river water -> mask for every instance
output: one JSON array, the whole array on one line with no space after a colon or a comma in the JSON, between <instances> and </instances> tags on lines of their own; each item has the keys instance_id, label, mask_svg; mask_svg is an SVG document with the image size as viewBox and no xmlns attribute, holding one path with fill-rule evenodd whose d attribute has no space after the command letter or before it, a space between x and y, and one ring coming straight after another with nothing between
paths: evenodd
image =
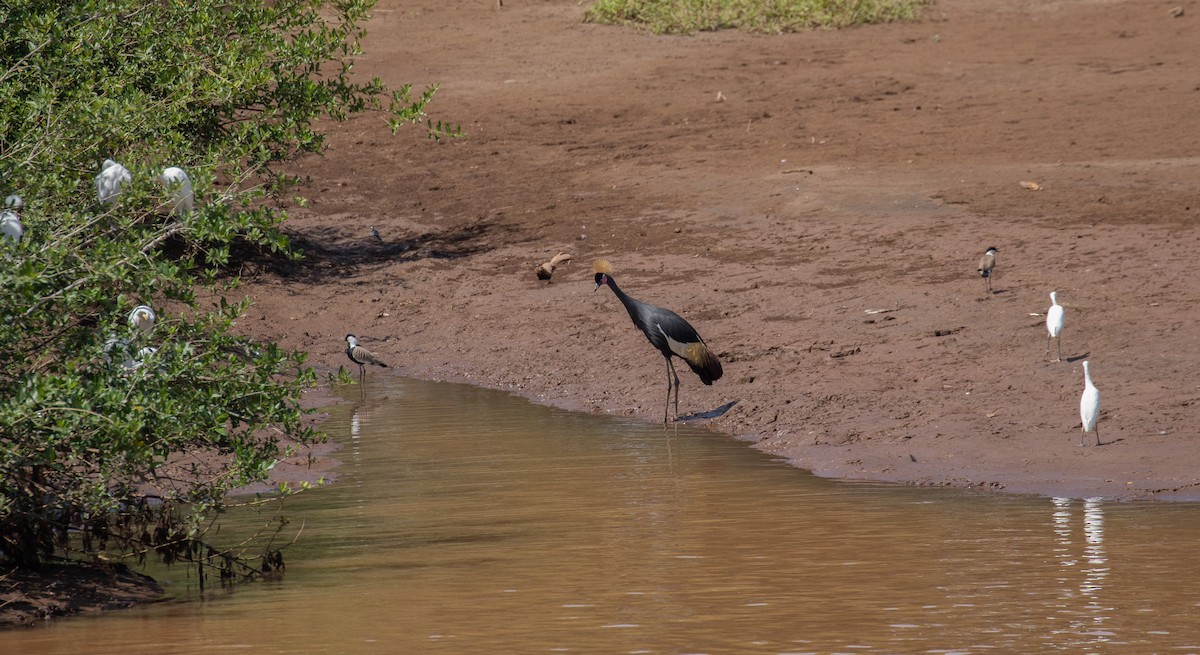
<instances>
[{"instance_id":1,"label":"river water","mask_svg":"<svg viewBox=\"0 0 1200 655\"><path fill-rule=\"evenodd\" d=\"M0 634L0 653L39 655L254 653L739 653L1200 653L1200 506L1180 503L1110 503L1099 500L1042 498L828 480L794 469L725 436L695 427L650 425L538 406L502 393L461 385L369 376L364 394L351 387L325 427L343 445L339 483L288 501L287 514L304 527L300 540L285 552L289 567L283 579L197 594L179 570L167 579L176 601ZM232 516L230 533L261 518Z\"/></svg>"}]
</instances>

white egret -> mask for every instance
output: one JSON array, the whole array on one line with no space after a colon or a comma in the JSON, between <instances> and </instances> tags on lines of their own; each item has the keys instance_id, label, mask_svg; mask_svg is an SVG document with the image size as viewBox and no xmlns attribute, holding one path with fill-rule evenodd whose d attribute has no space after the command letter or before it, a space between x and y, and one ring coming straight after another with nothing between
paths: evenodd
<instances>
[{"instance_id":1,"label":"white egret","mask_svg":"<svg viewBox=\"0 0 1200 655\"><path fill-rule=\"evenodd\" d=\"M183 169L176 167L167 167L156 180L170 191L172 212L178 216L182 217L192 212L194 199L193 191L190 179Z\"/></svg>"},{"instance_id":2,"label":"white egret","mask_svg":"<svg viewBox=\"0 0 1200 655\"><path fill-rule=\"evenodd\" d=\"M0 239L14 246L20 244L23 236L23 227L17 213L11 209L4 209L0 214Z\"/></svg>"},{"instance_id":3,"label":"white egret","mask_svg":"<svg viewBox=\"0 0 1200 655\"><path fill-rule=\"evenodd\" d=\"M1080 446L1085 446L1084 437L1088 432L1096 431L1096 446L1102 445L1098 428L1098 421L1101 405L1100 393L1093 383L1089 371L1089 363L1085 360L1083 364L1085 387L1081 397L1080 405L1081 421L1081 437Z\"/></svg>"},{"instance_id":4,"label":"white egret","mask_svg":"<svg viewBox=\"0 0 1200 655\"><path fill-rule=\"evenodd\" d=\"M6 197L3 210L0 210L0 239L7 241L13 245L19 244L23 235L23 226L20 221L17 211L23 207L23 200L19 195L13 194Z\"/></svg>"},{"instance_id":5,"label":"white egret","mask_svg":"<svg viewBox=\"0 0 1200 655\"><path fill-rule=\"evenodd\" d=\"M98 199L101 204L112 204L117 200L122 190L122 185L132 182L131 174L125 167L111 159L107 159L102 163L101 172L95 177Z\"/></svg>"},{"instance_id":6,"label":"white egret","mask_svg":"<svg viewBox=\"0 0 1200 655\"><path fill-rule=\"evenodd\" d=\"M1057 339L1057 357L1052 361L1057 362L1061 361L1061 334L1064 324L1064 308L1056 302L1056 292L1051 292L1050 297L1052 303L1046 314L1046 323L1048 334L1046 353L1050 354L1050 339Z\"/></svg>"},{"instance_id":7,"label":"white egret","mask_svg":"<svg viewBox=\"0 0 1200 655\"><path fill-rule=\"evenodd\" d=\"M996 264L996 255L998 251L994 246L988 248L981 258L978 267L978 272L981 276L985 285L985 290L988 294L992 292L991 278Z\"/></svg>"},{"instance_id":8,"label":"white egret","mask_svg":"<svg viewBox=\"0 0 1200 655\"><path fill-rule=\"evenodd\" d=\"M156 314L152 308L146 305L139 305L132 310L128 317L129 326L142 330L144 332L150 332L156 324L157 318Z\"/></svg>"}]
</instances>

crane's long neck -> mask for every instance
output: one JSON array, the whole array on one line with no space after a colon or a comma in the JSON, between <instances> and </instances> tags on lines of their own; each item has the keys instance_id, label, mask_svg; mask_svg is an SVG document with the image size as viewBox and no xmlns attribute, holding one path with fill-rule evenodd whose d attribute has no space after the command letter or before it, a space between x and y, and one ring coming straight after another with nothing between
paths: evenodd
<instances>
[{"instance_id":1,"label":"crane's long neck","mask_svg":"<svg viewBox=\"0 0 1200 655\"><path fill-rule=\"evenodd\" d=\"M1090 374L1089 368L1086 362L1083 365L1084 374L1085 378L1085 382L1086 386L1094 386Z\"/></svg>"},{"instance_id":2,"label":"crane's long neck","mask_svg":"<svg viewBox=\"0 0 1200 655\"><path fill-rule=\"evenodd\" d=\"M611 276L607 276L607 284L616 296L622 303L633 320L636 324L639 319L639 309L641 302L629 296L623 292Z\"/></svg>"}]
</instances>

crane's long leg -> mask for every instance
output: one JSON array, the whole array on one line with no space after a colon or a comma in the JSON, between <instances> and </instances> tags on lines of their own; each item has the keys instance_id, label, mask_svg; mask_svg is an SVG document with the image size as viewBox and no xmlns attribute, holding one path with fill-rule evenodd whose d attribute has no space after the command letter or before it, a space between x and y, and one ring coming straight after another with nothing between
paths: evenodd
<instances>
[{"instance_id":1,"label":"crane's long leg","mask_svg":"<svg viewBox=\"0 0 1200 655\"><path fill-rule=\"evenodd\" d=\"M1084 440L1086 434L1086 430L1081 425L1081 431L1080 446L1086 446L1086 444Z\"/></svg>"},{"instance_id":2,"label":"crane's long leg","mask_svg":"<svg viewBox=\"0 0 1200 655\"><path fill-rule=\"evenodd\" d=\"M1056 339L1057 357L1056 362L1060 362L1062 358L1061 357L1061 334Z\"/></svg>"},{"instance_id":3,"label":"crane's long leg","mask_svg":"<svg viewBox=\"0 0 1200 655\"><path fill-rule=\"evenodd\" d=\"M1096 439L1096 445L1098 446L1102 445L1100 437L1098 423L1095 427Z\"/></svg>"},{"instance_id":4,"label":"crane's long leg","mask_svg":"<svg viewBox=\"0 0 1200 655\"><path fill-rule=\"evenodd\" d=\"M664 426L668 421L668 415L670 404L672 385L671 377L672 371L670 356L666 356L665 358L667 370L666 369L668 383L667 392L664 408Z\"/></svg>"},{"instance_id":5,"label":"crane's long leg","mask_svg":"<svg viewBox=\"0 0 1200 655\"><path fill-rule=\"evenodd\" d=\"M674 379L675 399L675 416L677 420L679 413L678 406L678 396L680 380L674 367L671 358L668 356L667 361L670 372Z\"/></svg>"}]
</instances>

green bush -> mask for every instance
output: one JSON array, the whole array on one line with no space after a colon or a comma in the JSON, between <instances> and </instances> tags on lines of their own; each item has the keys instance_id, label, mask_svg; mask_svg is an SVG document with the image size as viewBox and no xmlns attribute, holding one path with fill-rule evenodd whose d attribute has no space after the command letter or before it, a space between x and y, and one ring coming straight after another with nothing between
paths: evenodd
<instances>
[{"instance_id":1,"label":"green bush","mask_svg":"<svg viewBox=\"0 0 1200 655\"><path fill-rule=\"evenodd\" d=\"M397 127L424 120L433 138L450 131L424 116L435 86L412 98L408 86L393 91L378 80L359 80L351 73L370 0L187 0L8 0L0 8L0 195L20 194L21 243L0 242L0 556L23 566L73 552L109 558L157 554L166 561L225 557L203 543L205 528L223 508L226 491L264 478L280 456L284 437L301 444L316 438L303 424L298 395L315 380L302 355L237 337L232 329L245 304L224 299L238 281L225 271L233 247L293 255L279 228L286 191L297 182L277 172L277 164L324 148L318 121L377 111ZM186 169L195 196L195 212L175 211L170 195L179 189L156 180L168 165ZM115 203L99 202L95 177L109 157L130 171ZM141 303L157 310L158 322L149 332L131 326L126 316Z\"/></svg>"},{"instance_id":2,"label":"green bush","mask_svg":"<svg viewBox=\"0 0 1200 655\"><path fill-rule=\"evenodd\" d=\"M920 8L929 0L598 0L586 13L585 22L639 25L657 33L688 33L733 28L756 32L780 33L801 31L816 28L839 28L862 24L916 19Z\"/></svg>"}]
</instances>

